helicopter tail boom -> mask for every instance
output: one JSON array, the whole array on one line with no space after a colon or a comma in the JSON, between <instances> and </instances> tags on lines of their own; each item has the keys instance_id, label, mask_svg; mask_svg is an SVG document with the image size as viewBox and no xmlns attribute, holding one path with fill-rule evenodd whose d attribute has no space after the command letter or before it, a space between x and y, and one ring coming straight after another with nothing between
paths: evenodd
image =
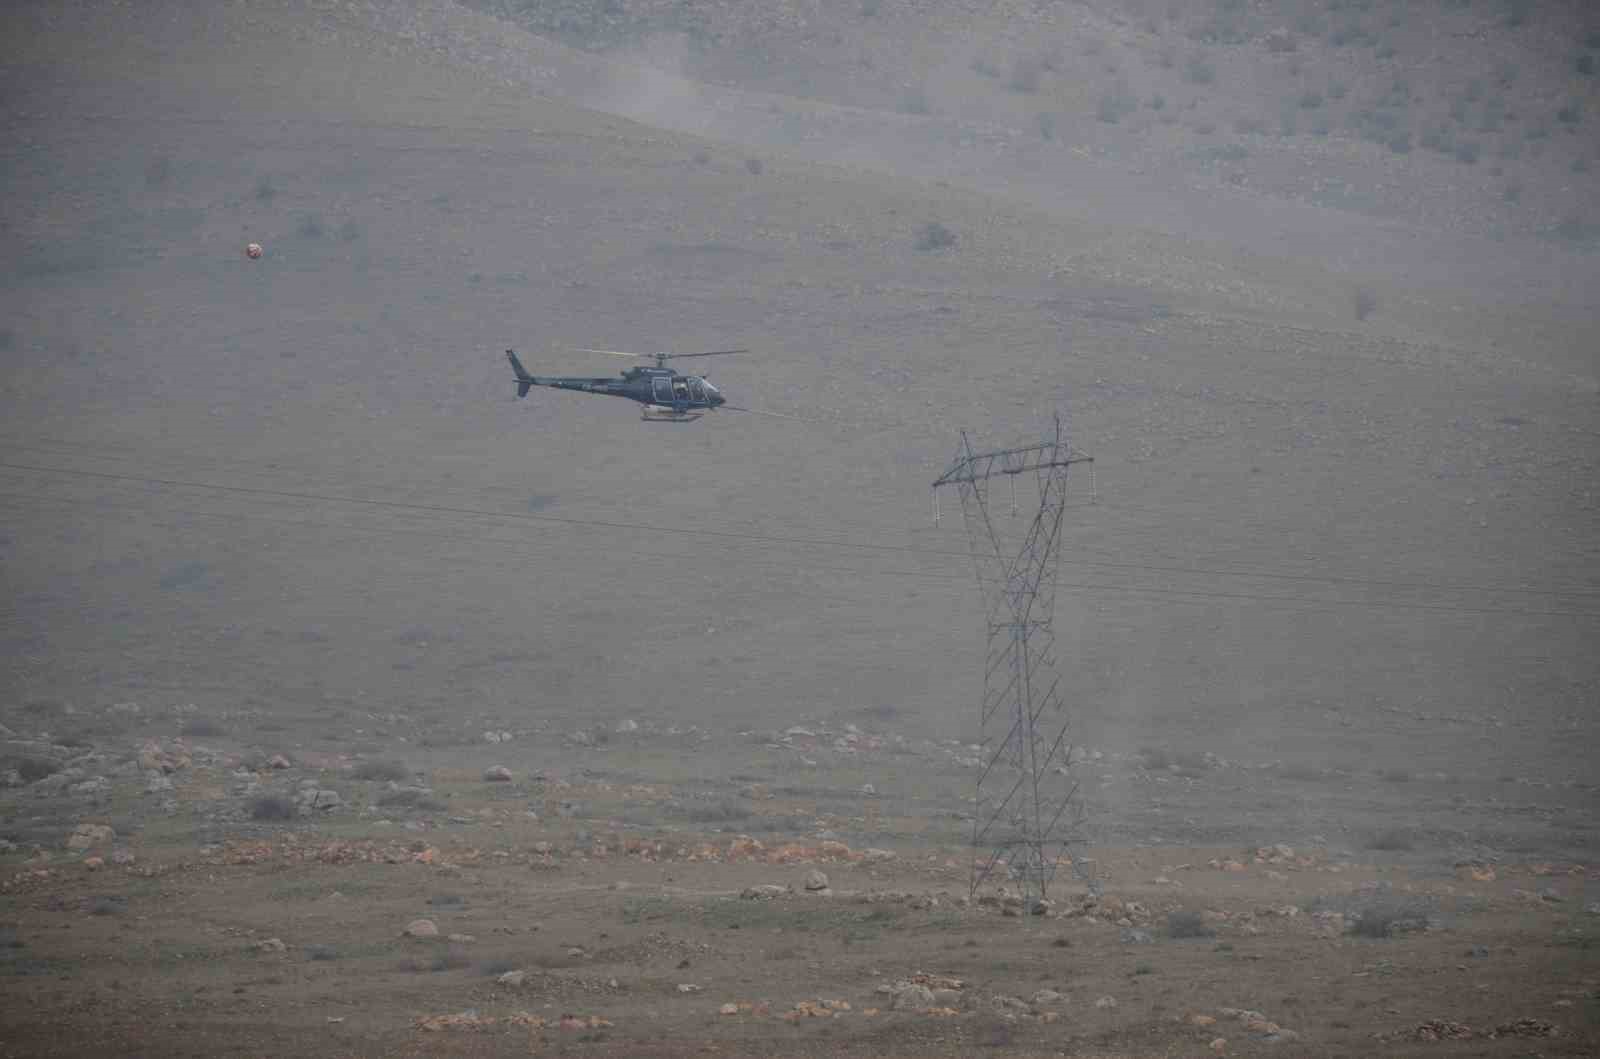
<instances>
[{"instance_id":1,"label":"helicopter tail boom","mask_svg":"<svg viewBox=\"0 0 1600 1059\"><path fill-rule=\"evenodd\" d=\"M517 379L517 395L519 399L525 397L531 388L536 382L535 378L527 371L515 354L513 350L507 349L506 354Z\"/></svg>"}]
</instances>

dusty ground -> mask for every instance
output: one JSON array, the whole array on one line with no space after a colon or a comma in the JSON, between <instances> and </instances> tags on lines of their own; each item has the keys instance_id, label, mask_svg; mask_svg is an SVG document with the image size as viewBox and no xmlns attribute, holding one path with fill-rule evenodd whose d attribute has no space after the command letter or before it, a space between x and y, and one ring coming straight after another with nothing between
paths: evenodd
<instances>
[{"instance_id":1,"label":"dusty ground","mask_svg":"<svg viewBox=\"0 0 1600 1059\"><path fill-rule=\"evenodd\" d=\"M1304 42L1291 54L1205 39L1218 87L1189 102L1191 27L1159 10L1041 23L954 3L913 41L909 7L846 13L877 66L837 79L851 42L777 18L770 63L737 46L674 65L630 44L589 53L447 1L263 3L13 4L0 13L0 241L0 1045L10 1054L777 1053L1195 1055L1226 1053L1576 1055L1596 1052L1597 809L1597 264L1588 220L1594 205L1589 25L1543 17L1507 37L1484 5L1447 5L1451 37L1397 5L1347 5L1400 50ZM1065 876L1049 917L965 904L982 613L953 503L934 527L927 490L967 428L979 444L1030 438L1055 408L1096 461L1097 496L1075 478L1055 621L1102 903ZM1394 96L1394 63L1414 65L1418 135L1495 52L1526 71L1486 95L1533 117L1479 163L1330 132L1229 132L1324 77L1349 79L1340 120ZM710 372L733 400L810 422L719 416L680 431L641 424L631 406L557 393L514 400L502 349L548 372L610 372L571 347L753 348ZM1065 73L1124 53L1170 101L1107 123L1093 113L1102 89ZM1015 92L947 41L974 39L999 69L1049 32L1079 61ZM899 67L945 53L958 69L920 111L904 105ZM1046 99L1063 114L1050 140L1031 123ZM1271 28L1264 6L1216 5ZM422 917L439 937L402 937Z\"/></svg>"},{"instance_id":2,"label":"dusty ground","mask_svg":"<svg viewBox=\"0 0 1600 1059\"><path fill-rule=\"evenodd\" d=\"M1183 821L1154 822L1138 848L1107 841L1085 853L1105 891L1098 902L1063 872L1045 916L1019 916L997 881L969 900L969 851L949 799L891 794L911 775L958 790L971 779L950 748L860 727L717 738L647 725L616 732L507 733L510 741L428 752L378 736L372 753L271 761L205 737L145 742L118 767L92 753L78 762L113 779L79 794L70 772L6 803L14 828L50 837L77 820L107 821L117 834L87 836L73 852L25 843L4 858L5 1054L556 1054L1145 1055L1592 1054L1600 1037L1600 873L1592 864L1527 856L1460 856L1434 835L1387 828L1398 786L1420 786L1468 816L1488 816L1509 797L1593 812L1593 793L1434 780L1296 775L1219 760L1163 764L1156 753L1096 760L1083 771L1148 792L1133 801L1155 820L1181 790ZM1298 799L1328 800L1356 834L1318 835L1281 823L1281 843L1208 842L1249 801L1278 810ZM339 795L333 809L296 809L320 791ZM486 781L482 770L513 761L510 780ZM436 936L404 936L418 918L432 923ZM1422 1045L1430 1028L1464 1038ZM292 818L260 820L281 805Z\"/></svg>"}]
</instances>

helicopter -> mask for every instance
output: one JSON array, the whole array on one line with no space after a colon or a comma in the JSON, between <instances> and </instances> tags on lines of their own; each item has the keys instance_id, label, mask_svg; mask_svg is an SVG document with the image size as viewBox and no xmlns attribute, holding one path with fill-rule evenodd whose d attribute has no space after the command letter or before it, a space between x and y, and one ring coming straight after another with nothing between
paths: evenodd
<instances>
[{"instance_id":1,"label":"helicopter","mask_svg":"<svg viewBox=\"0 0 1600 1059\"><path fill-rule=\"evenodd\" d=\"M744 349L681 353L662 352L643 354L612 350L582 349L577 351L655 360L655 366L633 366L620 373L619 377L569 377L535 376L527 371L513 350L507 349L506 354L515 375L518 398L525 397L532 387L539 386L605 396L617 396L638 402L642 407L642 420L650 422L694 422L710 411L719 409L788 418L779 414L728 405L722 393L702 376L681 374L666 366L668 360L747 353Z\"/></svg>"}]
</instances>

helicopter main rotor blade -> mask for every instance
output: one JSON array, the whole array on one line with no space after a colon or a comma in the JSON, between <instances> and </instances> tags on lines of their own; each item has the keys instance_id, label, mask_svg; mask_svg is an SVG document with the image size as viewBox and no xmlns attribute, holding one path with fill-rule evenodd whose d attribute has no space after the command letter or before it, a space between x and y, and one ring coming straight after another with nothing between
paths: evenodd
<instances>
[{"instance_id":1,"label":"helicopter main rotor blade","mask_svg":"<svg viewBox=\"0 0 1600 1059\"><path fill-rule=\"evenodd\" d=\"M648 359L654 359L659 358L672 359L749 353L750 349L742 349L683 353L641 353L602 349L595 349L578 347L575 351L597 353Z\"/></svg>"}]
</instances>

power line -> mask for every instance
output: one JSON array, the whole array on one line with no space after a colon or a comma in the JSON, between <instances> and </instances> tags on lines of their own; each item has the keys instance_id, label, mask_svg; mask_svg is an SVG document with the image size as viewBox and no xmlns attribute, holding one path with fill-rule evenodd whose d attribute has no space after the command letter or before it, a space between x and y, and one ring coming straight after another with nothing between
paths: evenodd
<instances>
[{"instance_id":1,"label":"power line","mask_svg":"<svg viewBox=\"0 0 1600 1059\"><path fill-rule=\"evenodd\" d=\"M1062 563L1085 567L1198 576L1238 577L1315 584L1328 584L1440 592L1505 593L1586 602L1600 599L1600 589L1562 589L1474 583L1421 581L1334 574L1315 574L1268 570L1224 559L1219 561L1245 569L1220 569L1185 565L1174 566L1103 559L1062 557ZM661 533L713 535L771 543L917 553L944 558L965 555L965 551L909 545L867 543L710 529L690 528L446 506L445 505L406 505L415 511L543 521L600 528L635 529ZM153 484L250 492L252 487L214 485L209 483L75 470L0 464L15 469L104 477ZM398 504L402 502L256 489L264 495L364 504ZM1120 503L1089 505L1111 511L1147 511L1170 519L1171 512ZM856 522L867 530L880 530L878 526ZM1298 561L1315 562L1317 557L1310 556ZM82 446L74 442L59 442L64 446Z\"/></svg>"},{"instance_id":2,"label":"power line","mask_svg":"<svg viewBox=\"0 0 1600 1059\"><path fill-rule=\"evenodd\" d=\"M340 497L252 487L185 482L58 468L30 468L0 463L0 467L250 495L341 503L435 514L502 517L520 521L553 522L563 525L667 532L691 538L704 536L757 543L789 543L881 549L906 554L939 557L964 554L886 545L863 545L711 530L703 530L601 520L587 520L363 498ZM1107 592L1163 598L1288 604L1295 609L1332 613L1329 607L1418 610L1451 613L1536 617L1600 618L1600 612L1503 608L1392 600L1356 600L1321 597L1308 598L1228 591L1094 583L1069 583L1064 587L1093 592ZM319 528L335 528L358 534L419 536L502 545L519 543L499 538L468 534L436 534L388 527L381 529L281 519L247 513L192 511L184 513L211 518L267 521ZM878 570L810 563L791 565L792 570L913 578L947 582L966 579L954 574L917 570ZM45 500L80 506L104 506L99 502L31 494L1 494L18 499ZM629 549L632 556L648 558L694 559L699 556ZM772 561L763 556L759 563L770 568ZM729 561L729 555L718 555L718 562Z\"/></svg>"}]
</instances>

